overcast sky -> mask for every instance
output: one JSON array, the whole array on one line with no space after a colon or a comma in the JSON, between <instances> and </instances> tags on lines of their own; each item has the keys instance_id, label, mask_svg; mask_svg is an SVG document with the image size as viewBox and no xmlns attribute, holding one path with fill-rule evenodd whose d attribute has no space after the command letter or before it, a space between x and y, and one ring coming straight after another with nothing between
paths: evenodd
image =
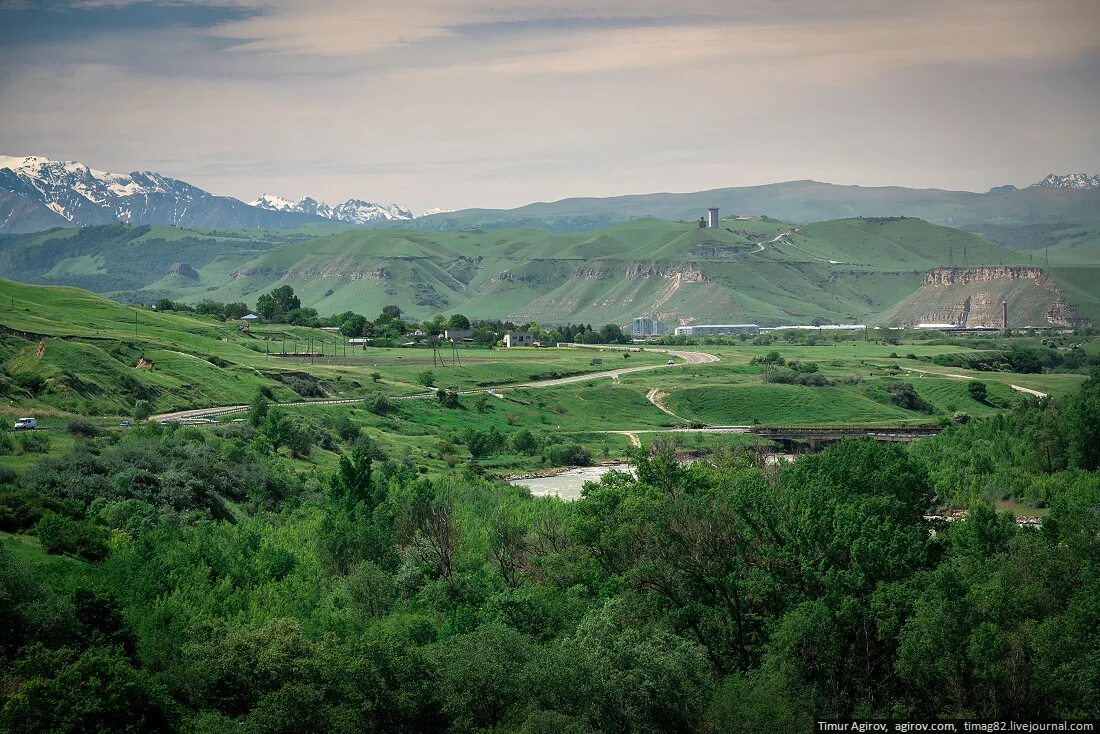
<instances>
[{"instance_id":1,"label":"overcast sky","mask_svg":"<svg viewBox=\"0 0 1100 734\"><path fill-rule=\"evenodd\" d=\"M1100 0L630 0L562 0L553 3L458 0L219 0L212 2L34 1L0 0L0 154L72 159L109 171L154 170L248 201L265 191L291 197L310 195L335 204L351 196L424 208L503 207L573 196L695 190L808 178L841 183L983 190L1006 182L1026 186L1050 172L1100 171Z\"/></svg>"}]
</instances>

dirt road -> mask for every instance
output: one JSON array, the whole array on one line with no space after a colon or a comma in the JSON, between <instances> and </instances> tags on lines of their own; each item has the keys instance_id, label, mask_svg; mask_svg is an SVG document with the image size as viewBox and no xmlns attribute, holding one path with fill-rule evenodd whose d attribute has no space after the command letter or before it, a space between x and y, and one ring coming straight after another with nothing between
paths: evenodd
<instances>
[{"instance_id":1,"label":"dirt road","mask_svg":"<svg viewBox=\"0 0 1100 734\"><path fill-rule=\"evenodd\" d=\"M703 352L661 349L652 351L680 358L682 362L671 365L660 364L623 368L583 374L568 377L522 383L493 386L481 389L458 391L462 394L487 393L498 397L501 390L520 388L541 388L607 378L617 380L621 375L650 370L674 367L683 364L699 364L719 361L719 356ZM208 418L228 414L245 412L250 406L239 404L175 411L152 416L150 420L171 422ZM274 407L297 407L301 406L351 404L361 402L363 398L344 398L338 399L274 403ZM427 392L389 398L393 400L423 399L435 396L433 390ZM619 350L630 350L630 348L601 345L572 345L577 347Z\"/></svg>"}]
</instances>

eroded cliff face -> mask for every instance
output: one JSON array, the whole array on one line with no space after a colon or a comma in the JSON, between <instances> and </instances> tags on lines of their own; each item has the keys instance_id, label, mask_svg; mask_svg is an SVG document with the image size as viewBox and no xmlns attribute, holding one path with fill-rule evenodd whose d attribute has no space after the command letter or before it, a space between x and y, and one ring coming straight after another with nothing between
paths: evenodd
<instances>
[{"instance_id":1,"label":"eroded cliff face","mask_svg":"<svg viewBox=\"0 0 1100 734\"><path fill-rule=\"evenodd\" d=\"M911 309L904 317L907 323L950 323L965 327L1003 328L1002 303L1008 303L1008 326L1042 326L1081 327L1092 325L1065 296L1064 292L1042 268L1023 266L985 266L966 268L950 267L936 268L925 276L920 290L906 301Z\"/></svg>"},{"instance_id":2,"label":"eroded cliff face","mask_svg":"<svg viewBox=\"0 0 1100 734\"><path fill-rule=\"evenodd\" d=\"M939 287L959 284L982 283L1005 279L1014 280L1026 279L1041 284L1049 284L1049 278L1040 268L1025 266L984 266L980 267L945 267L935 268L926 275L922 286Z\"/></svg>"}]
</instances>

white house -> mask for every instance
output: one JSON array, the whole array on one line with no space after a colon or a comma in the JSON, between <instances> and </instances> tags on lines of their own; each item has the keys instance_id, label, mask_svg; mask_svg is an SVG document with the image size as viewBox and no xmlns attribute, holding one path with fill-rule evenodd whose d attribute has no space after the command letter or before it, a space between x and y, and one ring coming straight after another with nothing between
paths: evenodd
<instances>
[{"instance_id":1,"label":"white house","mask_svg":"<svg viewBox=\"0 0 1100 734\"><path fill-rule=\"evenodd\" d=\"M535 346L535 338L533 333L529 332L506 332L504 336L504 342L506 347L531 346Z\"/></svg>"}]
</instances>

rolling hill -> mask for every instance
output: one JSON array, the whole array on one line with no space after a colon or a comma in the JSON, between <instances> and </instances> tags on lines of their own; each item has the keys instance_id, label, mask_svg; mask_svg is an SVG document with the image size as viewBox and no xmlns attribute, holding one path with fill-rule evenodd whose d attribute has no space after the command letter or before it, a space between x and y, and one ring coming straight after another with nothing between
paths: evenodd
<instances>
[{"instance_id":1,"label":"rolling hill","mask_svg":"<svg viewBox=\"0 0 1100 734\"><path fill-rule=\"evenodd\" d=\"M1008 250L974 234L910 218L854 218L796 226L766 218L729 218L713 229L659 219L637 219L592 232L556 233L534 228L448 232L327 228L252 232L113 225L0 238L0 272L20 281L81 286L124 300L148 303L162 297L197 302L204 300L254 302L258 295L285 283L293 287L304 303L324 313L375 313L392 302L416 318L459 311L475 318L508 318L516 321L622 323L641 313L653 314L672 322L753 322L765 325L799 324L818 319L833 322L861 322L878 317L918 291L928 272L939 267L1024 266L1032 256ZM1032 301L1047 293L1050 302L1081 303L1092 319L1095 293L1078 263L1054 268L1050 282L1057 291L1037 290Z\"/></svg>"},{"instance_id":2,"label":"rolling hill","mask_svg":"<svg viewBox=\"0 0 1100 734\"><path fill-rule=\"evenodd\" d=\"M520 226L539 226L563 231L597 228L639 216L691 221L697 218L707 207L718 206L724 214L764 215L795 223L862 216L875 217L908 216L967 229L988 224L1011 228L1034 223L1058 223L1063 227L1100 221L1100 188L1062 188L1037 185L1021 189L997 189L984 193L930 189L915 189L895 186L871 187L835 184L806 180L756 186L724 188L688 193L656 193L609 197L569 198L558 201L534 203L512 209L470 209L424 217L411 225L422 230L452 230L466 227L505 228Z\"/></svg>"}]
</instances>

